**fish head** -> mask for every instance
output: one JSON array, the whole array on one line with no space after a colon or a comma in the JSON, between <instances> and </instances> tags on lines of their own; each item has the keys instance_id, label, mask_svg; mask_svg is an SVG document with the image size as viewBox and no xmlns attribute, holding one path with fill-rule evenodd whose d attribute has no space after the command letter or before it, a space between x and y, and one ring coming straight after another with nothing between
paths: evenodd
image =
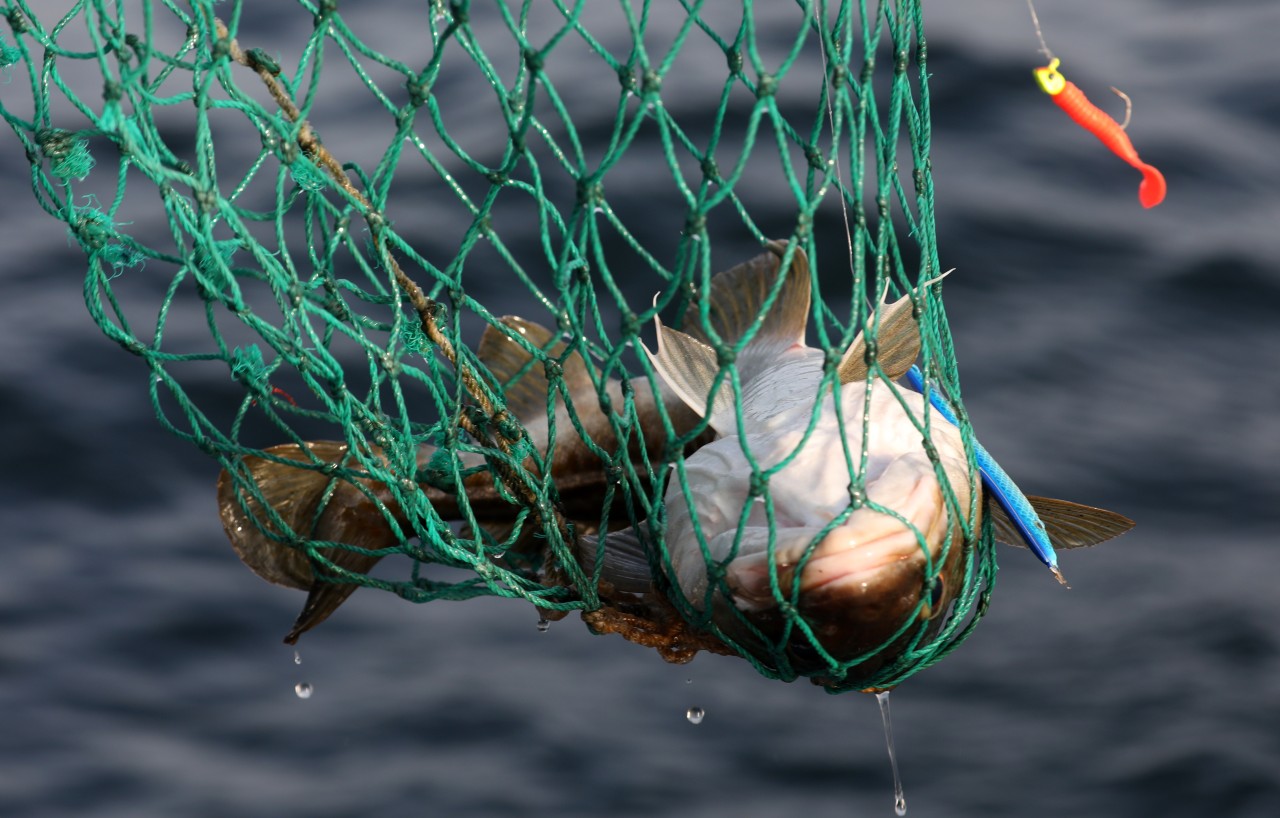
<instances>
[{"instance_id":1,"label":"fish head","mask_svg":"<svg viewBox=\"0 0 1280 818\"><path fill-rule=\"evenodd\" d=\"M783 649L796 672L808 675L830 669L817 647L839 663L854 663L854 674L867 674L892 661L917 637L927 638L938 631L964 582L965 534L958 517L949 511L939 484L923 456L898 459L871 487L872 501L851 512L840 524L816 529L806 526L775 530L775 549L759 551L730 562L724 571L728 592L722 604L734 606L733 616L741 616L774 642L768 649ZM787 626L789 617L803 621L812 638L803 629ZM784 496L776 518L787 514ZM772 589L781 589L782 602ZM731 619L722 609L721 620Z\"/></svg>"}]
</instances>

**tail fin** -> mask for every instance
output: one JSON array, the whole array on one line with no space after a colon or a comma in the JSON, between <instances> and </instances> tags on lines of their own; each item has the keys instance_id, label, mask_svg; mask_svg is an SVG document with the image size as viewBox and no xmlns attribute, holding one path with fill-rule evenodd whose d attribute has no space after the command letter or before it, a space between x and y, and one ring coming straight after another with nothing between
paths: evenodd
<instances>
[{"instance_id":1,"label":"tail fin","mask_svg":"<svg viewBox=\"0 0 1280 818\"><path fill-rule=\"evenodd\" d=\"M1125 533L1135 526L1135 522L1126 516L1108 510L1051 498L1028 496L1028 500L1044 525L1045 531L1055 549L1066 549L1090 547ZM1005 544L1026 547L1025 540L1003 508L993 503L990 509L997 540Z\"/></svg>"}]
</instances>

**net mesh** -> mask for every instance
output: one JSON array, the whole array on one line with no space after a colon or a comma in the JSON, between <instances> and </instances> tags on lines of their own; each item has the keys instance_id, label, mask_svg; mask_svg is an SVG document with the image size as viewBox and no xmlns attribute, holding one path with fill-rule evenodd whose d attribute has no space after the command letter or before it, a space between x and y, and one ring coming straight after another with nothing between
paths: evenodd
<instances>
[{"instance_id":1,"label":"net mesh","mask_svg":"<svg viewBox=\"0 0 1280 818\"><path fill-rule=\"evenodd\" d=\"M146 363L153 410L165 428L221 461L237 499L266 537L297 553L319 582L376 587L415 602L492 595L524 598L550 616L580 609L595 630L628 632L636 624L574 553L582 532L651 520L650 565L680 624L664 655L684 659L700 646L741 655L770 677L812 676L833 692L890 686L943 657L969 634L985 608L995 573L990 526L977 525L972 445L938 286L918 287L936 276L925 41L917 0L772 3L501 1L403 4L403 8L300 2L290 11L234 2L9 2L0 56L8 76L0 111L26 149L36 199L88 254L85 300L101 331ZM638 346L656 314L676 314L707 291L714 271L741 261L773 238L805 251L813 270L812 342L826 351L825 385L834 385L839 355L882 306L867 294L914 294L927 376L954 399L970 459L968 505L942 480L961 530L962 585L941 628L909 618L884 642L859 656L831 656L794 603L796 588L774 583L782 625L746 645L665 579L671 563L661 536L667 473L707 435L705 421L682 429L657 402L666 443L634 456L658 377ZM299 464L326 486L314 504L291 516L265 497L247 463ZM316 525L351 494L395 535L373 547L326 538ZM597 459L595 512L570 513L556 453L585 441ZM499 379L477 347L486 327L527 353L528 365ZM603 447L570 377L582 363L614 445ZM517 417L506 405L522 380L546 389L543 418ZM465 488L485 480L507 521L493 526ZM503 311L554 328L545 339L520 333ZM851 508L865 482L856 451L849 459ZM728 379L742 345L724 342L715 351ZM868 343L868 378L889 382ZM747 455L764 495L772 473ZM807 642L816 660L797 662L796 644ZM333 457L305 444L335 440ZM926 441L937 417L918 418Z\"/></svg>"}]
</instances>

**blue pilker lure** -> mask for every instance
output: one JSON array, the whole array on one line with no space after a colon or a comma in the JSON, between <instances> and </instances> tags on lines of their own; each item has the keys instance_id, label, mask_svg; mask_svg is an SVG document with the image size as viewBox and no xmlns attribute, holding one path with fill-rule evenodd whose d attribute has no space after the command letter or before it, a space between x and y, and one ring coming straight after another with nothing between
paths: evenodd
<instances>
[{"instance_id":1,"label":"blue pilker lure","mask_svg":"<svg viewBox=\"0 0 1280 818\"><path fill-rule=\"evenodd\" d=\"M1057 556L1044 524L1030 501L984 447L975 439L973 443L976 462L980 471L983 485L1005 512L1013 526L1034 554L1049 568L1060 583L1067 584L1058 566ZM956 415L938 389L929 388L927 396L931 405L952 425L959 426ZM918 366L913 365L904 376L912 388L924 394L925 390L922 373Z\"/></svg>"}]
</instances>

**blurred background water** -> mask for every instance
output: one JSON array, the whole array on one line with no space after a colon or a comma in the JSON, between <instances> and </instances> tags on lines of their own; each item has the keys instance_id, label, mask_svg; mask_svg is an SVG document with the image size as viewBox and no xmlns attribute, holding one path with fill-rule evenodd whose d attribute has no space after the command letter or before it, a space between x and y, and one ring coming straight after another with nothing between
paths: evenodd
<instances>
[{"instance_id":1,"label":"blurred background water","mask_svg":"<svg viewBox=\"0 0 1280 818\"><path fill-rule=\"evenodd\" d=\"M1125 539L1063 558L1073 590L1063 591L1027 553L1006 551L991 613L961 650L894 693L895 729L912 816L1280 816L1280 629L1276 624L1280 353L1279 95L1271 81L1280 5L1249 0L1207 4L1169 0L1041 2L1044 31L1071 78L1101 104L1114 83L1134 99L1133 141L1169 180L1169 200L1147 213L1136 204L1137 175L1074 127L1033 85L1036 44L1022 0L926 3L934 111L933 160L942 264L959 268L945 287L968 408L982 440L1027 490L1120 510L1139 522ZM573 616L540 633L530 606L497 598L420 606L364 590L302 645L300 666L279 640L302 598L252 578L227 547L213 505L214 462L159 429L147 401L147 369L101 336L83 309L83 255L32 201L20 143L0 134L2 415L5 433L0 625L0 814L19 816L517 815L593 816L890 815L890 775L874 700L760 679L743 661L705 656L679 668L615 637L592 638ZM342 9L355 28L412 54L420 5L387 1ZM259 47L298 50L311 19L277 3L249 9L243 23ZM355 116L325 140L359 139L365 125ZM494 311L522 312L519 296L494 294ZM27 92L20 74L0 92L8 100ZM707 712L697 727L684 718L693 705ZM293 686L305 680L315 693L302 701Z\"/></svg>"}]
</instances>

